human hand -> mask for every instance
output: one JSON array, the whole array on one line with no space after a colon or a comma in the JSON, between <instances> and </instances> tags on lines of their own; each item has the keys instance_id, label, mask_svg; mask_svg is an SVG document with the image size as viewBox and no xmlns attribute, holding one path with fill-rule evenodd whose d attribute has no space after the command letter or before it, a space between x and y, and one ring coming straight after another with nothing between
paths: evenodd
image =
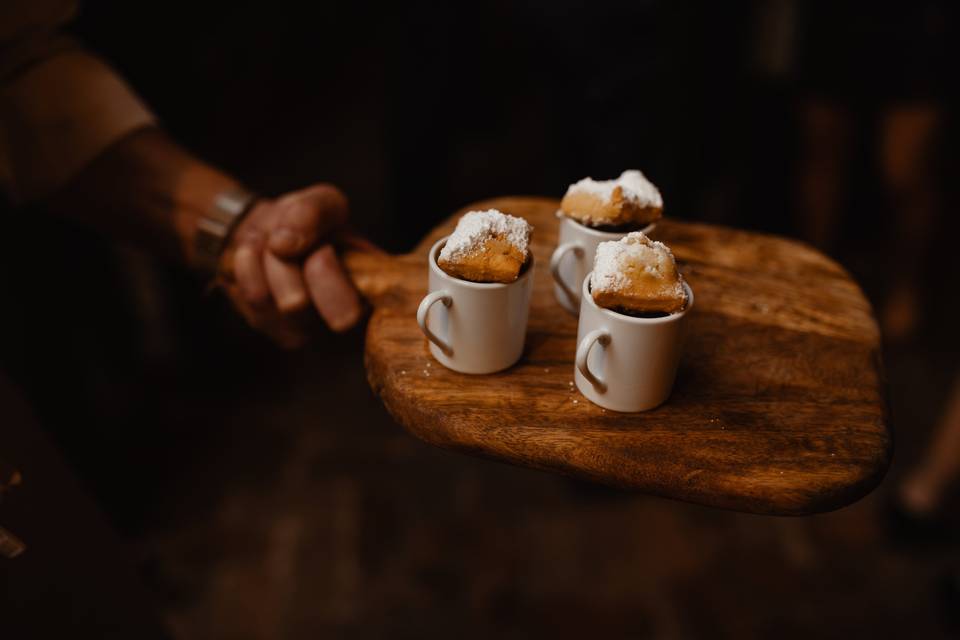
<instances>
[{"instance_id":1,"label":"human hand","mask_svg":"<svg viewBox=\"0 0 960 640\"><path fill-rule=\"evenodd\" d=\"M327 184L318 184L283 196L275 200L263 199L258 201L234 232L221 258L221 271L233 275L223 286L231 302L251 326L265 333L283 347L298 348L308 340L312 322L318 314L330 329L336 332L346 331L357 323L363 313L359 296L339 262L331 242L344 228L348 213L347 199L337 188Z\"/></svg>"}]
</instances>

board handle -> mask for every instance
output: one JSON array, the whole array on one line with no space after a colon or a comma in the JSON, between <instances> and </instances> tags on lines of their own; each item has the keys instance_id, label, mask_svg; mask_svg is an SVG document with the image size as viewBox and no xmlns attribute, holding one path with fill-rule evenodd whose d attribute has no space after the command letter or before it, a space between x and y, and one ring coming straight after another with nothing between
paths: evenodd
<instances>
[{"instance_id":1,"label":"board handle","mask_svg":"<svg viewBox=\"0 0 960 640\"><path fill-rule=\"evenodd\" d=\"M365 246L349 245L341 247L339 255L342 264L352 282L360 293L373 307L383 302L385 298L400 289L405 279L405 275L410 268L416 268L419 273L423 266L409 264L402 257L389 254L364 240ZM424 287L426 278L421 275L416 281L424 280Z\"/></svg>"}]
</instances>

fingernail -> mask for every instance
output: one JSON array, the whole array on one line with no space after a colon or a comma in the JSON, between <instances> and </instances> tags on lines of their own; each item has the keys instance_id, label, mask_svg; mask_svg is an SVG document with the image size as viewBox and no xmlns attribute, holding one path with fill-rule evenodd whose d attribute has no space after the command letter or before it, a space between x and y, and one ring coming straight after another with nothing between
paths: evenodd
<instances>
[{"instance_id":1,"label":"fingernail","mask_svg":"<svg viewBox=\"0 0 960 640\"><path fill-rule=\"evenodd\" d=\"M294 252L298 250L300 245L300 235L287 228L281 228L272 233L270 239L270 248L275 251L286 252Z\"/></svg>"},{"instance_id":2,"label":"fingernail","mask_svg":"<svg viewBox=\"0 0 960 640\"><path fill-rule=\"evenodd\" d=\"M308 306L309 302L307 296L297 292L284 292L277 297L277 308L283 313L289 313L299 311Z\"/></svg>"},{"instance_id":3,"label":"fingernail","mask_svg":"<svg viewBox=\"0 0 960 640\"><path fill-rule=\"evenodd\" d=\"M343 332L353 327L358 321L361 314L361 310L358 306L349 311L340 315L330 322L330 329L336 332Z\"/></svg>"}]
</instances>

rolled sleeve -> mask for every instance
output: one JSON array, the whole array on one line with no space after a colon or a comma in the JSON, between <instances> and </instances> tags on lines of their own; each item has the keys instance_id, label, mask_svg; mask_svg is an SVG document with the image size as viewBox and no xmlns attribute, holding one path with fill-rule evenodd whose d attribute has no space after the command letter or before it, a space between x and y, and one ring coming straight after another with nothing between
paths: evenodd
<instances>
[{"instance_id":1,"label":"rolled sleeve","mask_svg":"<svg viewBox=\"0 0 960 640\"><path fill-rule=\"evenodd\" d=\"M0 187L14 203L37 201L50 194L63 185L112 143L135 130L154 123L154 116L121 78L104 62L82 49L61 51L50 57L36 62L4 83L0 90Z\"/></svg>"}]
</instances>

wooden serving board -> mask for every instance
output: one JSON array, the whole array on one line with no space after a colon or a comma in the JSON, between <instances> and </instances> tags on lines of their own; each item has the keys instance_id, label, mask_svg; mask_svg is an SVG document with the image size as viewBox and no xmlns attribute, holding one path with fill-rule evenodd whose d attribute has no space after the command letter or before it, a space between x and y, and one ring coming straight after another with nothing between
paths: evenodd
<instances>
[{"instance_id":1,"label":"wooden serving board","mask_svg":"<svg viewBox=\"0 0 960 640\"><path fill-rule=\"evenodd\" d=\"M672 396L662 407L643 413L622 415L591 404L572 386L577 320L555 302L548 265L557 238L556 200L540 198L508 197L477 203L450 217L406 256L387 258L361 252L346 255L347 268L374 308L367 330L365 359L369 383L395 419L417 437L441 447L665 497L716 507L763 514L800 515L832 510L854 502L872 490L883 478L892 454L892 440L886 424L878 328L861 290L840 265L809 247L787 239L707 225L664 220L651 235L671 246L697 298L689 319L687 342ZM433 360L415 319L418 304L427 290L427 250L437 239L450 232L463 211L491 208L524 217L534 225L535 282L524 358L512 368L494 375L474 376L449 371Z\"/></svg>"}]
</instances>

